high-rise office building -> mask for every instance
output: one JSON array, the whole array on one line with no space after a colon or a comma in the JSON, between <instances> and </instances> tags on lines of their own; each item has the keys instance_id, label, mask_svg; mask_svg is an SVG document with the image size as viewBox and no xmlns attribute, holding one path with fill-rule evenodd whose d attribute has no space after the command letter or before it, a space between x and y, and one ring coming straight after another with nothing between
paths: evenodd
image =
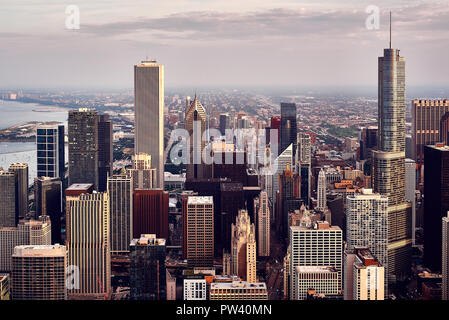
<instances>
[{"instance_id":1,"label":"high-rise office building","mask_svg":"<svg viewBox=\"0 0 449 320\"><path fill-rule=\"evenodd\" d=\"M40 216L38 220L21 220L17 226L18 227L8 227L0 228L0 271L5 272L11 272L11 257L16 246L25 245L51 245L51 222L49 218Z\"/></svg>"},{"instance_id":2,"label":"high-rise office building","mask_svg":"<svg viewBox=\"0 0 449 320\"><path fill-rule=\"evenodd\" d=\"M367 160L371 158L371 152L373 149L374 151L377 146L377 141L378 127L376 126L369 126L361 129L360 134L360 160Z\"/></svg>"},{"instance_id":3,"label":"high-rise office building","mask_svg":"<svg viewBox=\"0 0 449 320\"><path fill-rule=\"evenodd\" d=\"M370 251L368 248L360 247L349 250L346 250L344 254L344 300L384 300L385 294L385 268Z\"/></svg>"},{"instance_id":4,"label":"high-rise office building","mask_svg":"<svg viewBox=\"0 0 449 320\"><path fill-rule=\"evenodd\" d=\"M442 117L440 123L440 132L439 137L440 135L439 142L444 144L445 145L449 145L449 112L446 112Z\"/></svg>"},{"instance_id":5,"label":"high-rise office building","mask_svg":"<svg viewBox=\"0 0 449 320\"><path fill-rule=\"evenodd\" d=\"M347 196L346 205L346 234L347 248L351 250L360 247L367 247L387 271L389 261L388 256L388 197L378 194L374 194L371 189L362 189L362 193ZM386 281L385 286L385 292L387 295L387 288L388 284Z\"/></svg>"},{"instance_id":6,"label":"high-rise office building","mask_svg":"<svg viewBox=\"0 0 449 320\"><path fill-rule=\"evenodd\" d=\"M44 245L30 246L24 245L15 247L12 257L12 298L15 300L63 300L67 299L66 279L67 257L66 246L57 245Z\"/></svg>"},{"instance_id":7,"label":"high-rise office building","mask_svg":"<svg viewBox=\"0 0 449 320\"><path fill-rule=\"evenodd\" d=\"M335 267L331 266L296 266L295 271L296 284L295 285L295 296L297 300L306 300L308 292L311 289L315 290L315 293L321 295L337 295L339 292L339 272Z\"/></svg>"},{"instance_id":8,"label":"high-rise office building","mask_svg":"<svg viewBox=\"0 0 449 320\"><path fill-rule=\"evenodd\" d=\"M109 115L99 115L98 120L98 186L98 191L103 192L107 190L107 178L112 175L113 163L113 127L112 122L109 117Z\"/></svg>"},{"instance_id":9,"label":"high-rise office building","mask_svg":"<svg viewBox=\"0 0 449 320\"><path fill-rule=\"evenodd\" d=\"M411 111L412 117L412 138L414 146L414 154L417 164L422 164L424 161L424 145L431 145L442 141L442 137L440 135L440 126L441 120L445 113L449 111L449 99L435 100L422 100L416 99L412 101L412 107Z\"/></svg>"},{"instance_id":10,"label":"high-rise office building","mask_svg":"<svg viewBox=\"0 0 449 320\"><path fill-rule=\"evenodd\" d=\"M442 145L435 145L433 146L424 146L424 159L425 163L424 170L424 181L425 185L424 194L424 260L425 265L435 272L441 271L441 245L442 241L441 218L446 217L449 210L449 147Z\"/></svg>"},{"instance_id":11,"label":"high-rise office building","mask_svg":"<svg viewBox=\"0 0 449 320\"><path fill-rule=\"evenodd\" d=\"M328 222L323 222L319 221L314 223L310 227L298 226L290 226L290 272L290 300L298 300L296 286L297 286L296 271L296 266L333 266L338 272L338 289L341 290L342 286L342 253L343 247L342 230L338 227L334 226L330 226Z\"/></svg>"},{"instance_id":12,"label":"high-rise office building","mask_svg":"<svg viewBox=\"0 0 449 320\"><path fill-rule=\"evenodd\" d=\"M188 153L189 161L187 165L186 179L200 179L204 177L204 167L202 159L202 153L205 147L206 143L203 138L203 136L206 131L206 125L207 117L205 109L196 96L190 103L187 108L186 113L185 128L189 135L190 140Z\"/></svg>"},{"instance_id":13,"label":"high-rise office building","mask_svg":"<svg viewBox=\"0 0 449 320\"><path fill-rule=\"evenodd\" d=\"M231 242L231 262L232 264L231 271L233 275L237 275L239 278L251 283L256 282L256 246L255 225L250 220L247 210L239 210L239 213L236 219L236 223L231 225L231 233L232 237Z\"/></svg>"},{"instance_id":14,"label":"high-rise office building","mask_svg":"<svg viewBox=\"0 0 449 320\"><path fill-rule=\"evenodd\" d=\"M214 251L214 205L212 196L189 196L187 199L186 225L187 231L186 239L187 245L187 254L186 254L188 265L191 267L209 267L213 265Z\"/></svg>"},{"instance_id":15,"label":"high-rise office building","mask_svg":"<svg viewBox=\"0 0 449 320\"><path fill-rule=\"evenodd\" d=\"M16 208L19 218L25 218L28 212L28 180L29 176L28 171L28 165L25 163L14 163L9 166L9 171L15 173L17 177L16 186L17 193L16 194Z\"/></svg>"},{"instance_id":16,"label":"high-rise office building","mask_svg":"<svg viewBox=\"0 0 449 320\"><path fill-rule=\"evenodd\" d=\"M94 189L98 191L99 181L98 167L99 152L98 129L98 115L97 111L84 108L77 110L73 110L69 111L68 120L68 151L69 163L68 167L69 173L68 185L80 183L90 183L94 185Z\"/></svg>"},{"instance_id":17,"label":"high-rise office building","mask_svg":"<svg viewBox=\"0 0 449 320\"><path fill-rule=\"evenodd\" d=\"M132 178L125 175L115 175L108 178L108 185L110 216L110 230L111 250L111 254L123 254L129 252L129 245L132 239L133 232L133 183Z\"/></svg>"},{"instance_id":18,"label":"high-rise office building","mask_svg":"<svg viewBox=\"0 0 449 320\"><path fill-rule=\"evenodd\" d=\"M132 176L133 182L133 189L151 189L156 187L157 183L157 170L151 167L151 155L143 153L139 153L132 156L132 168L127 170L128 175Z\"/></svg>"},{"instance_id":19,"label":"high-rise office building","mask_svg":"<svg viewBox=\"0 0 449 320\"><path fill-rule=\"evenodd\" d=\"M271 229L270 217L271 217L269 205L268 195L266 191L262 191L257 199L254 201L257 224L257 251L259 256L267 257L270 256L270 227Z\"/></svg>"},{"instance_id":20,"label":"high-rise office building","mask_svg":"<svg viewBox=\"0 0 449 320\"><path fill-rule=\"evenodd\" d=\"M137 239L133 239L130 245L130 296L131 300L165 300L167 295L166 292L166 269L165 265L166 253L166 243L165 239L157 238L155 234L143 234Z\"/></svg>"},{"instance_id":21,"label":"high-rise office building","mask_svg":"<svg viewBox=\"0 0 449 320\"><path fill-rule=\"evenodd\" d=\"M42 216L47 216L50 218L52 227L52 244L61 243L61 223L63 207L62 198L62 183L59 177L49 178L51 177L38 177L34 179L35 214L35 218Z\"/></svg>"},{"instance_id":22,"label":"high-rise office building","mask_svg":"<svg viewBox=\"0 0 449 320\"><path fill-rule=\"evenodd\" d=\"M229 114L227 113L221 113L219 119L219 125L220 131L223 136L226 134L226 129L232 129L231 123L231 119Z\"/></svg>"},{"instance_id":23,"label":"high-rise office building","mask_svg":"<svg viewBox=\"0 0 449 320\"><path fill-rule=\"evenodd\" d=\"M288 163L290 166L293 162L293 145L289 145L274 161L272 168L274 171L272 176L270 176L272 179L272 192L271 196L272 208L272 220L275 221L275 212L274 208L276 208L276 200L277 196L276 196L279 191L279 182L280 184L279 176L286 170Z\"/></svg>"},{"instance_id":24,"label":"high-rise office building","mask_svg":"<svg viewBox=\"0 0 449 320\"><path fill-rule=\"evenodd\" d=\"M326 207L326 203L327 199L326 197L327 183L325 171L322 168L319 172L318 178L317 189L317 209L323 212Z\"/></svg>"},{"instance_id":25,"label":"high-rise office building","mask_svg":"<svg viewBox=\"0 0 449 320\"><path fill-rule=\"evenodd\" d=\"M82 194L75 198L68 201L67 226L67 235L66 244L69 252L68 259L69 265L76 266L79 271L79 287L71 288L68 293L70 299L102 298L107 300L111 294L111 267L110 244L110 223L109 196L107 192L103 193Z\"/></svg>"},{"instance_id":26,"label":"high-rise office building","mask_svg":"<svg viewBox=\"0 0 449 320\"><path fill-rule=\"evenodd\" d=\"M307 206L309 203L311 192L311 157L312 153L311 146L312 143L310 134L306 133L299 132L297 135L297 146L295 156L295 172L299 174L301 178L301 198Z\"/></svg>"},{"instance_id":27,"label":"high-rise office building","mask_svg":"<svg viewBox=\"0 0 449 320\"><path fill-rule=\"evenodd\" d=\"M156 234L157 237L168 238L168 217L169 193L160 189L154 189L150 190L144 189L134 189L133 210L133 237L137 238L142 234Z\"/></svg>"},{"instance_id":28,"label":"high-rise office building","mask_svg":"<svg viewBox=\"0 0 449 320\"><path fill-rule=\"evenodd\" d=\"M296 103L281 103L281 108L280 141L281 145L278 153L282 153L287 147L292 144L293 146L292 154L294 155L296 150L297 134L296 109Z\"/></svg>"},{"instance_id":29,"label":"high-rise office building","mask_svg":"<svg viewBox=\"0 0 449 320\"><path fill-rule=\"evenodd\" d=\"M162 188L164 187L164 127L164 65L158 65L156 61L142 61L142 63L134 66L134 87L135 109L135 153L145 153L151 155L152 162L157 171L157 181L155 187Z\"/></svg>"},{"instance_id":30,"label":"high-rise office building","mask_svg":"<svg viewBox=\"0 0 449 320\"><path fill-rule=\"evenodd\" d=\"M442 218L442 300L449 300L449 211L446 216Z\"/></svg>"},{"instance_id":31,"label":"high-rise office building","mask_svg":"<svg viewBox=\"0 0 449 320\"><path fill-rule=\"evenodd\" d=\"M19 220L18 211L16 210L17 178L16 174L13 172L4 171L0 169L0 227L15 227Z\"/></svg>"},{"instance_id":32,"label":"high-rise office building","mask_svg":"<svg viewBox=\"0 0 449 320\"><path fill-rule=\"evenodd\" d=\"M384 56L378 58L378 141L377 150L372 151L373 161L372 171L374 192L387 196L389 205L388 211L389 221L388 263L386 277L392 281L405 277L410 273L411 265L411 205L406 201L405 192L405 84L405 58L399 55L399 50L390 48L384 50Z\"/></svg>"},{"instance_id":33,"label":"high-rise office building","mask_svg":"<svg viewBox=\"0 0 449 320\"><path fill-rule=\"evenodd\" d=\"M412 244L415 245L415 240L416 218L416 197L415 193L416 189L416 163L413 159L405 158L405 180L406 200L411 203L411 217L412 219L411 224L412 240Z\"/></svg>"},{"instance_id":34,"label":"high-rise office building","mask_svg":"<svg viewBox=\"0 0 449 320\"><path fill-rule=\"evenodd\" d=\"M63 183L66 176L64 176L65 170L65 130L64 125L38 125L36 131L37 161L37 177L59 177Z\"/></svg>"}]
</instances>

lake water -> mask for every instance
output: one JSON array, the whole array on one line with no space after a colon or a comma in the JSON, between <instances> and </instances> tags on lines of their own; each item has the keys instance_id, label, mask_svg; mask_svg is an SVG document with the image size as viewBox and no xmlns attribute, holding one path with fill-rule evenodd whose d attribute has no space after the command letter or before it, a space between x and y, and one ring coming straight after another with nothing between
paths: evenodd
<instances>
[{"instance_id":1,"label":"lake water","mask_svg":"<svg viewBox=\"0 0 449 320\"><path fill-rule=\"evenodd\" d=\"M56 106L47 106L31 103L25 103L13 101L8 101L0 100L0 129L4 129L14 125L30 121L42 121L51 122L55 121L67 123L68 112L61 108L56 111L46 112L38 112L32 110L45 110L46 108L50 108L54 109Z\"/></svg>"},{"instance_id":2,"label":"lake water","mask_svg":"<svg viewBox=\"0 0 449 320\"><path fill-rule=\"evenodd\" d=\"M24 103L12 101L6 101L0 100L0 130L14 125L30 121L41 121L46 122L55 121L65 123L66 125L68 113L62 109L57 111L45 112L37 112L32 110L42 110L49 107L31 103ZM0 168L7 170L10 164L16 162L23 162L28 164L29 168L29 183L32 184L37 174L37 169L36 146L35 142L0 142Z\"/></svg>"}]
</instances>

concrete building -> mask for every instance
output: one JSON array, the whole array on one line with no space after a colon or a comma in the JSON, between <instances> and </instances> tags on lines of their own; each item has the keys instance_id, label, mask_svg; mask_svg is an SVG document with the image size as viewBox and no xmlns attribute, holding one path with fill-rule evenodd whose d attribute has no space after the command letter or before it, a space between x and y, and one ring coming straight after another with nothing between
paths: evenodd
<instances>
[{"instance_id":1,"label":"concrete building","mask_svg":"<svg viewBox=\"0 0 449 320\"><path fill-rule=\"evenodd\" d=\"M211 283L210 292L210 300L236 300L240 301L253 300L268 300L268 293L267 288L265 283L261 282L254 283L250 283L242 281L234 281L230 282L215 282Z\"/></svg>"},{"instance_id":2,"label":"concrete building","mask_svg":"<svg viewBox=\"0 0 449 320\"><path fill-rule=\"evenodd\" d=\"M132 168L127 170L128 175L132 177L133 181L133 189L151 189L156 187L157 183L157 170L151 167L151 155L143 153L137 153L132 156Z\"/></svg>"},{"instance_id":3,"label":"concrete building","mask_svg":"<svg viewBox=\"0 0 449 320\"><path fill-rule=\"evenodd\" d=\"M132 178L125 175L115 175L108 178L108 185L107 189L109 194L110 224L111 254L124 254L129 252L129 245L131 242L133 234L133 182Z\"/></svg>"},{"instance_id":4,"label":"concrete building","mask_svg":"<svg viewBox=\"0 0 449 320\"><path fill-rule=\"evenodd\" d=\"M412 126L412 138L414 146L414 159L419 164L424 163L424 145L432 145L439 142L442 142L445 138L440 136L440 128L441 120L445 113L449 111L449 99L431 100L424 100L416 99L411 102Z\"/></svg>"},{"instance_id":5,"label":"concrete building","mask_svg":"<svg viewBox=\"0 0 449 320\"><path fill-rule=\"evenodd\" d=\"M347 202L346 217L347 223L346 232L347 248L350 250L360 247L367 247L383 266L387 271L389 262L388 255L388 197L372 193L372 189L362 189L362 193L347 196ZM388 293L388 281L385 284L385 293Z\"/></svg>"},{"instance_id":6,"label":"concrete building","mask_svg":"<svg viewBox=\"0 0 449 320\"><path fill-rule=\"evenodd\" d=\"M338 272L338 289L342 289L342 255L343 246L342 231L339 227L331 226L326 222L318 221L309 227L301 226L290 226L290 300L297 300L296 291L297 282L296 275L296 266L334 266Z\"/></svg>"},{"instance_id":7,"label":"concrete building","mask_svg":"<svg viewBox=\"0 0 449 320\"><path fill-rule=\"evenodd\" d=\"M207 283L206 279L202 278L200 279L184 279L183 282L183 300L207 300Z\"/></svg>"},{"instance_id":8,"label":"concrete building","mask_svg":"<svg viewBox=\"0 0 449 320\"><path fill-rule=\"evenodd\" d=\"M256 246L255 225L251 223L247 210L239 210L239 213L236 219L236 223L231 225L231 270L232 274L237 276L245 281L252 283L256 282L256 259L257 255L256 250Z\"/></svg>"},{"instance_id":9,"label":"concrete building","mask_svg":"<svg viewBox=\"0 0 449 320\"><path fill-rule=\"evenodd\" d=\"M19 220L18 212L16 207L17 189L16 190L17 182L17 177L14 172L0 170L0 227L16 227Z\"/></svg>"},{"instance_id":10,"label":"concrete building","mask_svg":"<svg viewBox=\"0 0 449 320\"><path fill-rule=\"evenodd\" d=\"M339 292L339 272L332 266L296 266L295 271L296 282L295 289L295 296L297 300L306 300L308 291L310 289L314 289L316 294L333 295L337 295Z\"/></svg>"},{"instance_id":11,"label":"concrete building","mask_svg":"<svg viewBox=\"0 0 449 320\"><path fill-rule=\"evenodd\" d=\"M187 230L186 234L187 246L187 259L189 267L209 267L213 265L214 249L214 210L213 197L209 196L189 196L187 199L186 226Z\"/></svg>"},{"instance_id":12,"label":"concrete building","mask_svg":"<svg viewBox=\"0 0 449 320\"><path fill-rule=\"evenodd\" d=\"M67 262L67 257L66 246L55 245L19 246L15 247L12 257L12 298L15 300L67 300L66 274Z\"/></svg>"},{"instance_id":13,"label":"concrete building","mask_svg":"<svg viewBox=\"0 0 449 320\"><path fill-rule=\"evenodd\" d=\"M344 286L344 300L384 300L385 295L385 268L370 251L368 248L359 247L357 248L345 251L344 262L344 277L345 281Z\"/></svg>"},{"instance_id":14,"label":"concrete building","mask_svg":"<svg viewBox=\"0 0 449 320\"><path fill-rule=\"evenodd\" d=\"M317 193L317 210L322 211L326 208L326 203L327 199L326 195L327 185L325 170L321 169L318 176Z\"/></svg>"},{"instance_id":15,"label":"concrete building","mask_svg":"<svg viewBox=\"0 0 449 320\"><path fill-rule=\"evenodd\" d=\"M130 296L131 300L166 300L167 295L166 290L166 269L165 265L166 253L166 240L161 238L156 238L156 234L142 234L139 239L133 239L130 245Z\"/></svg>"},{"instance_id":16,"label":"concrete building","mask_svg":"<svg viewBox=\"0 0 449 320\"><path fill-rule=\"evenodd\" d=\"M259 196L254 202L255 207L254 212L256 213L257 227L257 248L258 256L269 257L270 255L270 224L271 226L270 219L271 215L269 205L268 195L266 191L262 191Z\"/></svg>"},{"instance_id":17,"label":"concrete building","mask_svg":"<svg viewBox=\"0 0 449 320\"><path fill-rule=\"evenodd\" d=\"M79 288L74 288L68 291L69 298L74 299L109 299L111 295L111 267L110 244L110 224L109 193L103 193L81 194L76 198L68 201L67 226L67 232L66 243L69 254L69 265L77 266L79 270Z\"/></svg>"},{"instance_id":18,"label":"concrete building","mask_svg":"<svg viewBox=\"0 0 449 320\"><path fill-rule=\"evenodd\" d=\"M164 134L164 66L158 64L154 61L142 61L142 63L134 66L134 87L135 109L135 153L145 153L150 155L154 166L157 172L157 181L155 187L164 188L164 154L164 142L163 138Z\"/></svg>"},{"instance_id":19,"label":"concrete building","mask_svg":"<svg viewBox=\"0 0 449 320\"><path fill-rule=\"evenodd\" d=\"M22 245L51 245L51 222L49 218L44 216L39 218L39 220L21 220L17 227L6 227L0 228L0 272L9 272L12 270L11 259L15 247Z\"/></svg>"},{"instance_id":20,"label":"concrete building","mask_svg":"<svg viewBox=\"0 0 449 320\"><path fill-rule=\"evenodd\" d=\"M99 174L98 170L99 164L99 151L98 128L99 117L97 111L84 108L69 111L68 120L68 166L69 174L68 185L80 183L90 183L94 185L94 189L98 191L99 181Z\"/></svg>"}]
</instances>

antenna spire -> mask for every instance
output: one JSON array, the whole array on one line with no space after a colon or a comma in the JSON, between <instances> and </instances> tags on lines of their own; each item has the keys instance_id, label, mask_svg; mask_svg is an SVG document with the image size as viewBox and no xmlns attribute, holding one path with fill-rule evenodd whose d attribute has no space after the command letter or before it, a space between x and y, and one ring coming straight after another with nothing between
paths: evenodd
<instances>
[{"instance_id":1,"label":"antenna spire","mask_svg":"<svg viewBox=\"0 0 449 320\"><path fill-rule=\"evenodd\" d=\"M390 34L389 47L391 50L392 46L392 14L390 10L390 32L389 36Z\"/></svg>"}]
</instances>

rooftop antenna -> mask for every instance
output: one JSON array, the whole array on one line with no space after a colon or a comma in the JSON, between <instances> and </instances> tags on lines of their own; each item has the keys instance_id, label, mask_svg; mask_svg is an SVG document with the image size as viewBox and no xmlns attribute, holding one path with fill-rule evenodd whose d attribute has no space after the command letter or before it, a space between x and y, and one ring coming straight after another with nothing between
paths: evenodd
<instances>
[{"instance_id":1,"label":"rooftop antenna","mask_svg":"<svg viewBox=\"0 0 449 320\"><path fill-rule=\"evenodd\" d=\"M390 36L389 47L391 50L392 46L392 14L390 10Z\"/></svg>"}]
</instances>

